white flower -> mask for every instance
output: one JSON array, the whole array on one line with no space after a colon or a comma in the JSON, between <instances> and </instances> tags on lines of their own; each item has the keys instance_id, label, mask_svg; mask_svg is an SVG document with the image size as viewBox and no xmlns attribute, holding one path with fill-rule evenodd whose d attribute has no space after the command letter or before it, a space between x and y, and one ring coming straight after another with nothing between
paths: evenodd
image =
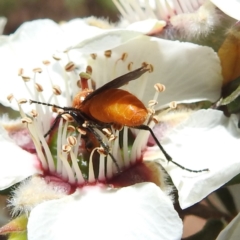
<instances>
[{"instance_id":1,"label":"white flower","mask_svg":"<svg viewBox=\"0 0 240 240\"><path fill-rule=\"evenodd\" d=\"M113 0L116 6L119 10L122 16L122 19L119 25L147 33L149 35L155 35L162 38L171 39L178 39L203 43L205 45L210 43L204 39L211 34L216 35L216 29L220 30L225 27L231 25L233 21L216 8L218 7L227 14L232 17L237 17L237 11L239 4L239 2L235 0L229 1L217 1L203 0L199 1L193 0L183 1L161 0L147 0L149 1L135 0L129 1ZM216 39L215 44L216 46Z\"/></svg>"},{"instance_id":2,"label":"white flower","mask_svg":"<svg viewBox=\"0 0 240 240\"><path fill-rule=\"evenodd\" d=\"M140 239L138 230L134 226L140 225L142 239L180 239L182 230L182 224L172 206L171 201L160 188L151 183L146 183L150 180L141 175L129 174L134 180L131 186L117 190L104 184L101 191L95 186L89 188L81 186L89 183L94 184L98 181L106 181L114 186L118 186L111 178L119 171L109 155L106 168L104 164L104 157L100 154L100 163L96 173L92 172L95 167L92 155L87 170L83 166L79 166L78 151L82 141L79 133L69 138L72 133L67 130L68 124L61 120L57 128L51 132L49 139L45 139L44 135L50 128L52 119L56 116L50 112L49 107L42 105L36 105L36 111L31 112L31 118L24 113L30 108L23 105L19 105L21 116L27 125L36 148L38 160L42 167L31 172L35 174L39 169L44 177L44 181L48 180L51 184L47 183L55 192L55 188L64 190L60 194L60 199L54 201L47 197L48 202L42 203L44 199L26 204L26 208L21 209L16 206L16 211L25 212L31 211L29 219L28 229L29 239L43 239L66 238L66 234L71 232L75 237L79 232L79 222L86 232L82 232L84 238L89 232L88 227L94 225L98 230L90 232L92 238L103 232L105 239L113 238L112 232L105 233L105 226L110 229L116 229L116 225L123 228L122 235L115 234L121 238L129 236L133 239ZM26 76L21 72L19 77L14 77L13 82L9 82L10 86L4 84L4 97L10 89L17 101L22 96L28 98L29 94L32 100L54 103L61 106L70 106L76 93L80 90L77 86L78 74L86 66L97 89L112 79L145 65L150 64L153 72L143 74L139 79L130 82L125 88L136 94L147 106L148 100L156 100L159 94L159 103L155 109L160 109L167 106L171 102L194 102L204 100L216 101L220 95L222 79L218 56L209 48L187 43L176 42L141 36L137 33L128 31L115 30L101 33L96 36L84 40L79 43L70 43L67 53L60 53L61 57L49 62L45 62L44 69L39 69L39 65L35 65L28 56L25 60L26 67L35 68L34 72ZM192 191L188 198L181 200L182 206L193 204L212 191L216 185L224 184L230 175L238 174L232 169L222 181L220 176L216 175L212 171L212 163L200 164L193 159L194 165L188 166L189 162L178 158L172 150L179 147L174 141L175 137L174 132L178 125L162 143L175 162L179 162L183 166L196 169L209 168L210 172L190 173L170 164L164 164L164 156L157 157L158 161L167 169L180 192L186 190L181 188L181 182L188 176L202 189L207 182L201 180L213 177L217 179L216 184L212 187L207 188L204 194ZM116 140L111 147L111 152L122 170L131 165L134 172L135 166L138 161L147 156L146 147L149 131L134 131L135 138L130 155L127 144L120 149ZM19 30L17 34L9 38L4 38L2 46L0 38L0 50L1 56L11 56L12 52L6 46L10 45L12 40L23 34L26 40L25 30ZM34 190L30 180L16 189L11 204L16 204L14 197L25 195L21 190L29 184L33 196ZM171 221L175 226L172 234L156 229L154 223L158 223L165 228ZM227 140L231 139L235 143L233 136L233 131L227 131L227 127L221 122L216 122L225 130L221 136ZM6 172L4 178L6 187L25 178L17 173L14 180L8 181ZM36 64L49 58L51 52L50 46L48 51L40 53L40 58L36 57ZM15 92L12 86L18 78L19 85L26 85L28 89L23 92L20 87ZM153 85L159 82L167 89L160 93L156 93ZM235 119L225 120L224 123L229 121L233 129L236 130ZM166 176L159 175L160 171L157 167L154 171L158 179L162 179ZM212 125L205 121L203 126L208 129L214 128L216 123ZM20 51L26 55L28 47L25 42ZM5 62L4 74L12 72L8 67ZM126 126L123 135L128 144L127 130ZM153 147L155 151L148 159L156 158L154 153L160 149ZM3 158L0 162L0 168L4 169L5 163ZM146 223L145 219L139 217L136 213L151 219ZM115 207L120 216L111 213ZM129 227L128 219L134 224L133 228ZM49 231L37 231L41 226ZM152 127L156 124L151 120L148 127ZM79 152L83 155L86 153L85 148ZM10 139L3 138L2 145ZM102 138L109 144L108 140L99 133ZM166 221L165 211L169 212ZM20 61L15 61L16 68ZM62 193L70 196L62 197ZM54 95L49 86L54 89ZM189 119L194 119L194 113ZM189 152L183 151L183 156ZM237 156L233 161L238 162ZM30 80L25 83L21 80ZM75 194L68 195L76 190ZM50 213L47 219L46 212ZM6 104L5 99L0 100ZM114 134L119 135L118 130ZM124 171L120 176L128 172ZM145 182L140 184L134 184L139 182ZM165 209L162 213L161 207ZM209 132L211 137L215 137ZM54 195L53 199L58 197ZM25 177L29 176L28 172Z\"/></svg>"}]
</instances>

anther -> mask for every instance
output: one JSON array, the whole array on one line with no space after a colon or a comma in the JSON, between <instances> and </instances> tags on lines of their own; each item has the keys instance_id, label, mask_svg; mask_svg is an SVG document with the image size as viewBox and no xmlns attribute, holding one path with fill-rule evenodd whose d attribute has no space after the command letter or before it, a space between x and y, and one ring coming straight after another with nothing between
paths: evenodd
<instances>
[{"instance_id":1,"label":"anther","mask_svg":"<svg viewBox=\"0 0 240 240\"><path fill-rule=\"evenodd\" d=\"M7 96L7 100L10 102L11 102L14 96L12 95L14 94L10 94Z\"/></svg>"},{"instance_id":2,"label":"anther","mask_svg":"<svg viewBox=\"0 0 240 240\"><path fill-rule=\"evenodd\" d=\"M23 68L20 68L18 71L18 76L22 76L24 71Z\"/></svg>"},{"instance_id":3,"label":"anther","mask_svg":"<svg viewBox=\"0 0 240 240\"><path fill-rule=\"evenodd\" d=\"M68 72L73 71L76 67L74 63L72 62L71 62L67 63L67 65L65 66L65 70Z\"/></svg>"},{"instance_id":4,"label":"anther","mask_svg":"<svg viewBox=\"0 0 240 240\"><path fill-rule=\"evenodd\" d=\"M90 75L92 74L92 68L89 64L86 68L86 73Z\"/></svg>"},{"instance_id":5,"label":"anther","mask_svg":"<svg viewBox=\"0 0 240 240\"><path fill-rule=\"evenodd\" d=\"M53 93L56 95L61 95L62 92L59 86L57 85L53 85Z\"/></svg>"},{"instance_id":6,"label":"anther","mask_svg":"<svg viewBox=\"0 0 240 240\"><path fill-rule=\"evenodd\" d=\"M54 60L58 61L62 59L61 58L55 54L52 56Z\"/></svg>"},{"instance_id":7,"label":"anther","mask_svg":"<svg viewBox=\"0 0 240 240\"><path fill-rule=\"evenodd\" d=\"M154 68L152 64L148 64L147 69L148 67L149 73L150 73L154 71Z\"/></svg>"},{"instance_id":8,"label":"anther","mask_svg":"<svg viewBox=\"0 0 240 240\"><path fill-rule=\"evenodd\" d=\"M74 132L76 130L74 126L72 125L68 125L67 130L69 132Z\"/></svg>"},{"instance_id":9,"label":"anther","mask_svg":"<svg viewBox=\"0 0 240 240\"><path fill-rule=\"evenodd\" d=\"M25 104L27 101L27 99L23 98L21 99L19 99L18 102L20 104Z\"/></svg>"},{"instance_id":10,"label":"anther","mask_svg":"<svg viewBox=\"0 0 240 240\"><path fill-rule=\"evenodd\" d=\"M121 57L121 60L124 61L127 59L128 55L128 53L123 53Z\"/></svg>"},{"instance_id":11,"label":"anther","mask_svg":"<svg viewBox=\"0 0 240 240\"><path fill-rule=\"evenodd\" d=\"M86 135L87 132L85 132L87 131L79 127L76 128L78 132L82 135Z\"/></svg>"},{"instance_id":12,"label":"anther","mask_svg":"<svg viewBox=\"0 0 240 240\"><path fill-rule=\"evenodd\" d=\"M94 54L90 54L91 58L94 60L97 58L97 54L93 53Z\"/></svg>"},{"instance_id":13,"label":"anther","mask_svg":"<svg viewBox=\"0 0 240 240\"><path fill-rule=\"evenodd\" d=\"M72 147L68 144L64 144L62 147L62 151L66 153L70 152Z\"/></svg>"},{"instance_id":14,"label":"anther","mask_svg":"<svg viewBox=\"0 0 240 240\"><path fill-rule=\"evenodd\" d=\"M26 82L30 81L31 78L29 76L25 76L23 75L21 76L24 82Z\"/></svg>"},{"instance_id":15,"label":"anther","mask_svg":"<svg viewBox=\"0 0 240 240\"><path fill-rule=\"evenodd\" d=\"M35 73L42 73L42 69L40 68L34 68L33 71Z\"/></svg>"},{"instance_id":16,"label":"anther","mask_svg":"<svg viewBox=\"0 0 240 240\"><path fill-rule=\"evenodd\" d=\"M22 117L21 122L24 123L31 124L32 123L32 119L27 117L23 118Z\"/></svg>"},{"instance_id":17,"label":"anther","mask_svg":"<svg viewBox=\"0 0 240 240\"><path fill-rule=\"evenodd\" d=\"M151 107L157 105L159 103L155 100L151 100L148 102L148 106Z\"/></svg>"},{"instance_id":18,"label":"anther","mask_svg":"<svg viewBox=\"0 0 240 240\"><path fill-rule=\"evenodd\" d=\"M103 155L105 156L109 155L107 153L104 149L105 148L99 147L98 146L97 151L98 153Z\"/></svg>"},{"instance_id":19,"label":"anther","mask_svg":"<svg viewBox=\"0 0 240 240\"><path fill-rule=\"evenodd\" d=\"M30 113L31 113L32 117L34 117L34 118L38 116L38 114L36 110L32 109Z\"/></svg>"},{"instance_id":20,"label":"anther","mask_svg":"<svg viewBox=\"0 0 240 240\"><path fill-rule=\"evenodd\" d=\"M38 92L42 92L43 90L43 88L40 84L36 83L35 82L35 87Z\"/></svg>"},{"instance_id":21,"label":"anther","mask_svg":"<svg viewBox=\"0 0 240 240\"><path fill-rule=\"evenodd\" d=\"M155 124L158 124L160 121L159 117L155 115L152 117L152 121L153 120Z\"/></svg>"},{"instance_id":22,"label":"anther","mask_svg":"<svg viewBox=\"0 0 240 240\"><path fill-rule=\"evenodd\" d=\"M108 142L113 141L118 138L116 137L118 136L116 136L112 134L111 134L108 139L110 141Z\"/></svg>"},{"instance_id":23,"label":"anther","mask_svg":"<svg viewBox=\"0 0 240 240\"><path fill-rule=\"evenodd\" d=\"M155 90L159 92L164 92L166 88L165 85L158 83L154 85Z\"/></svg>"},{"instance_id":24,"label":"anther","mask_svg":"<svg viewBox=\"0 0 240 240\"><path fill-rule=\"evenodd\" d=\"M169 103L169 107L172 109L178 108L177 107L177 103L174 101L173 101Z\"/></svg>"},{"instance_id":25,"label":"anther","mask_svg":"<svg viewBox=\"0 0 240 240\"><path fill-rule=\"evenodd\" d=\"M42 61L44 65L47 65L45 66L50 65L51 62L49 60L45 60L43 61Z\"/></svg>"},{"instance_id":26,"label":"anther","mask_svg":"<svg viewBox=\"0 0 240 240\"><path fill-rule=\"evenodd\" d=\"M130 62L127 67L128 71L132 71L133 62Z\"/></svg>"},{"instance_id":27,"label":"anther","mask_svg":"<svg viewBox=\"0 0 240 240\"><path fill-rule=\"evenodd\" d=\"M75 146L77 142L77 139L73 136L69 136L67 139L68 144L71 146Z\"/></svg>"},{"instance_id":28,"label":"anther","mask_svg":"<svg viewBox=\"0 0 240 240\"><path fill-rule=\"evenodd\" d=\"M155 114L155 109L151 108L147 108L148 114L151 115Z\"/></svg>"},{"instance_id":29,"label":"anther","mask_svg":"<svg viewBox=\"0 0 240 240\"><path fill-rule=\"evenodd\" d=\"M112 51L110 50L106 50L104 53L105 57L110 58L112 54Z\"/></svg>"},{"instance_id":30,"label":"anther","mask_svg":"<svg viewBox=\"0 0 240 240\"><path fill-rule=\"evenodd\" d=\"M107 137L110 137L112 134L111 130L107 128L103 128L102 130L104 134L105 133Z\"/></svg>"},{"instance_id":31,"label":"anther","mask_svg":"<svg viewBox=\"0 0 240 240\"><path fill-rule=\"evenodd\" d=\"M62 117L63 119L67 121L72 122L74 121L71 115L67 114L63 114Z\"/></svg>"},{"instance_id":32,"label":"anther","mask_svg":"<svg viewBox=\"0 0 240 240\"><path fill-rule=\"evenodd\" d=\"M87 121L86 121L81 125L85 128L87 128L89 126L89 122Z\"/></svg>"}]
</instances>

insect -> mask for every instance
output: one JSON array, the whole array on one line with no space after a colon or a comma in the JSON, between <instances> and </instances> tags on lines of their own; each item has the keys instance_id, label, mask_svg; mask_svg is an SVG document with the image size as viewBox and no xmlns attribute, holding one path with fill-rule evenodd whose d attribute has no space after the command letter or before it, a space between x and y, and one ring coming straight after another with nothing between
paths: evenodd
<instances>
[{"instance_id":1,"label":"insect","mask_svg":"<svg viewBox=\"0 0 240 240\"><path fill-rule=\"evenodd\" d=\"M117 168L118 172L120 172L119 166L113 155L111 154L109 146L104 142L99 134L95 129L102 131L103 128L110 127L114 124L142 130L149 131L158 146L168 161L171 162L182 169L192 172L196 172L208 171L208 169L196 170L188 169L174 161L173 161L171 157L164 149L149 126L143 124L147 118L148 114L148 111L142 102L134 95L126 91L118 88L131 81L135 80L148 71L150 70L145 66L137 69L112 80L94 91L87 90L78 93L73 101L73 107L62 107L51 104L30 100L30 103L42 104L64 110L56 118L53 124L49 130L44 136L45 137L50 133L57 124L60 117L65 114L69 114L79 126L83 126L91 135L94 135L106 154L109 154ZM83 100L80 99L84 96Z\"/></svg>"}]
</instances>

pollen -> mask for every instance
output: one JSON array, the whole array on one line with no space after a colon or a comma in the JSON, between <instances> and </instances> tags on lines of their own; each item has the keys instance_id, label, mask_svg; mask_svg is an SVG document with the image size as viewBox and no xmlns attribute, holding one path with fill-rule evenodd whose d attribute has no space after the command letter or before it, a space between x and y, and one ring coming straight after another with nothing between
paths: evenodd
<instances>
[{"instance_id":1,"label":"pollen","mask_svg":"<svg viewBox=\"0 0 240 240\"><path fill-rule=\"evenodd\" d=\"M89 64L86 68L86 73L90 75L92 74L92 68Z\"/></svg>"},{"instance_id":2,"label":"pollen","mask_svg":"<svg viewBox=\"0 0 240 240\"><path fill-rule=\"evenodd\" d=\"M47 66L51 64L52 63L48 60L45 60L41 62L43 63L43 64Z\"/></svg>"}]
</instances>

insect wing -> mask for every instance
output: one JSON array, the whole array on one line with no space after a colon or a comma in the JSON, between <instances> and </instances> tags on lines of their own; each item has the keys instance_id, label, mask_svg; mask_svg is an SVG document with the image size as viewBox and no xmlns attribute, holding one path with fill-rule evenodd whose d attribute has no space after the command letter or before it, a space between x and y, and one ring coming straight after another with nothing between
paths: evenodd
<instances>
[{"instance_id":1,"label":"insect wing","mask_svg":"<svg viewBox=\"0 0 240 240\"><path fill-rule=\"evenodd\" d=\"M146 72L150 70L145 67L142 67L135 70L121 76L107 83L101 87L97 89L91 93L87 96L86 97L82 103L84 104L85 103L91 99L95 96L109 89L114 89L118 88L122 86L130 81L138 79L138 78Z\"/></svg>"}]
</instances>

